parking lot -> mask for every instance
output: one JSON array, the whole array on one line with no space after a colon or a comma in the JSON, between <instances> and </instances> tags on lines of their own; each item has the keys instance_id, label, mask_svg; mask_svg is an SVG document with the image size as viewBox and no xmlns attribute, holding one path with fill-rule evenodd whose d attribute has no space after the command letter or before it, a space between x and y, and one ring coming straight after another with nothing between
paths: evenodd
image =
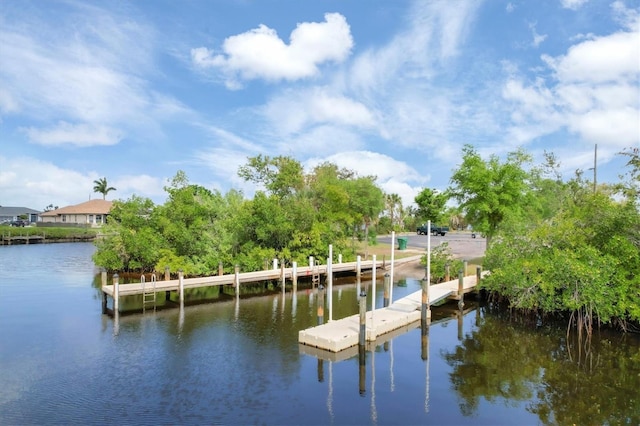
<instances>
[{"instance_id":1,"label":"parking lot","mask_svg":"<svg viewBox=\"0 0 640 426\"><path fill-rule=\"evenodd\" d=\"M484 256L486 245L486 239L477 235L473 239L470 232L450 232L443 236L431 236L431 242L432 248L446 241L454 257L465 259L472 259ZM418 235L415 233L398 233L395 238L400 237L407 238L407 250L416 249L422 251L426 250L428 235ZM377 237L379 242L389 244L391 243L391 235Z\"/></svg>"}]
</instances>

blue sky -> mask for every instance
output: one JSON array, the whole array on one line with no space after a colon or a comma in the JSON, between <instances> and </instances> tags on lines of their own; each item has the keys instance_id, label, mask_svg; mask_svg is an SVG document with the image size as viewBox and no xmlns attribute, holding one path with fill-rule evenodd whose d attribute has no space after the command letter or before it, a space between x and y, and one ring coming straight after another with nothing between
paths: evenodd
<instances>
[{"instance_id":1,"label":"blue sky","mask_svg":"<svg viewBox=\"0 0 640 426\"><path fill-rule=\"evenodd\" d=\"M93 193L93 181L104 176L118 190L109 194L108 199L127 199L134 194L164 203L163 185L179 170L185 171L191 182L224 192L235 187L251 198L256 188L237 177L237 170L251 155L292 156L309 169L326 160L366 175L376 175L384 192L401 194L406 206L423 187L445 190L465 143L473 144L483 156L501 156L522 146L539 162L545 149L558 155L566 179L579 167L591 179L595 148L598 144L598 182L615 181L624 163L616 152L640 144L640 8L639 0L385 1L214 0L58 1L0 0L0 205L41 209L50 204L65 206L101 196Z\"/></svg>"}]
</instances>

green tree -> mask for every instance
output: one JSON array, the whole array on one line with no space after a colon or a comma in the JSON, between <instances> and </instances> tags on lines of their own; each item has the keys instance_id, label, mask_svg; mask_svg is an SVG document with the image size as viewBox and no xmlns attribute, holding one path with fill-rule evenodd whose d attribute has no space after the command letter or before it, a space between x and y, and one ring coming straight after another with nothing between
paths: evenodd
<instances>
[{"instance_id":1,"label":"green tree","mask_svg":"<svg viewBox=\"0 0 640 426\"><path fill-rule=\"evenodd\" d=\"M304 186L304 175L302 165L296 160L290 157L284 156L273 157L258 155L259 156L249 158L247 164L239 168L238 175L244 179L264 186L266 190L279 198L292 195L301 190Z\"/></svg>"},{"instance_id":2,"label":"green tree","mask_svg":"<svg viewBox=\"0 0 640 426\"><path fill-rule=\"evenodd\" d=\"M508 154L505 162L501 162L497 156L493 155L485 162L471 145L466 145L463 149L463 160L459 168L455 170L451 179L452 186L449 190L452 196L458 200L467 220L476 230L487 235L487 247L489 247L492 238L498 232L500 225L508 219L519 219L529 199L528 193L530 176L523 166L531 161L531 157L522 149Z\"/></svg>"},{"instance_id":3,"label":"green tree","mask_svg":"<svg viewBox=\"0 0 640 426\"><path fill-rule=\"evenodd\" d=\"M93 256L94 262L98 265L106 268L111 271L123 270L128 271L152 271L158 259L159 253L163 246L162 238L158 232L153 218L155 207L154 203L149 199L136 196L132 196L128 201L114 201L107 224L103 229L104 237L96 240L96 251Z\"/></svg>"},{"instance_id":4,"label":"green tree","mask_svg":"<svg viewBox=\"0 0 640 426\"><path fill-rule=\"evenodd\" d=\"M442 220L445 207L445 205L449 197L447 193L440 192L429 188L424 188L415 198L415 202L418 207L418 211L417 213L422 221L426 221L431 220L433 224L437 224Z\"/></svg>"},{"instance_id":5,"label":"green tree","mask_svg":"<svg viewBox=\"0 0 640 426\"><path fill-rule=\"evenodd\" d=\"M397 227L401 222L401 213L403 209L401 197L398 194L395 193L391 194L385 194L385 208L387 211L390 219L391 225L394 230L401 230Z\"/></svg>"},{"instance_id":6,"label":"green tree","mask_svg":"<svg viewBox=\"0 0 640 426\"><path fill-rule=\"evenodd\" d=\"M106 199L106 195L111 191L115 191L116 189L117 188L108 186L107 180L106 177L104 177L94 181L94 186L93 191L97 193L101 193L103 195L103 199Z\"/></svg>"},{"instance_id":7,"label":"green tree","mask_svg":"<svg viewBox=\"0 0 640 426\"><path fill-rule=\"evenodd\" d=\"M370 176L360 177L349 180L347 185L349 197L349 208L353 219L354 227L364 226L365 256L366 258L368 255L369 229L373 220L377 218L384 208L384 193L375 183L375 177Z\"/></svg>"},{"instance_id":8,"label":"green tree","mask_svg":"<svg viewBox=\"0 0 640 426\"><path fill-rule=\"evenodd\" d=\"M568 311L572 313L572 323L576 325L579 332L585 330L590 333L595 322L604 323L615 322L626 329L629 320L637 323L640 319L640 248L637 235L640 214L634 203L628 200L617 201L604 191L593 192L589 183L581 180L579 173L576 178L568 183L569 193L566 204L549 219L541 221L530 227L521 227L502 234L486 253L485 265L492 273L482 284L486 288L508 299L512 306L521 310L551 313Z\"/></svg>"}]
</instances>

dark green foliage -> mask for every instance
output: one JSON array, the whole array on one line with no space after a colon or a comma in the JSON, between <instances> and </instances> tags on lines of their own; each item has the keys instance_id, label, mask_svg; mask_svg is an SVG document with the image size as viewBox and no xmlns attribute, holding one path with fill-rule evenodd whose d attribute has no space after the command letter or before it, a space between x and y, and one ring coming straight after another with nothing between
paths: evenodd
<instances>
[{"instance_id":1,"label":"dark green foliage","mask_svg":"<svg viewBox=\"0 0 640 426\"><path fill-rule=\"evenodd\" d=\"M603 188L594 194L590 184L581 180L580 174L567 184L557 183L563 195L561 206L549 218L527 225L505 227L486 253L485 267L493 272L483 283L484 287L508 299L513 307L547 313L561 311L571 311L580 331L584 325L589 333L595 322L608 323L614 321L625 328L627 321L640 322L640 246L638 242L638 226L640 214L635 204L630 200L617 201Z\"/></svg>"},{"instance_id":2,"label":"dark green foliage","mask_svg":"<svg viewBox=\"0 0 640 426\"><path fill-rule=\"evenodd\" d=\"M446 266L449 265L450 277L454 278L457 277L458 271L463 268L463 262L459 259L454 258L450 250L447 242L443 242L437 246L432 248L431 253L430 265L431 281L432 284L440 283L445 281L446 273ZM421 260L421 264L426 267L427 263L427 255L424 255Z\"/></svg>"},{"instance_id":3,"label":"dark green foliage","mask_svg":"<svg viewBox=\"0 0 640 426\"><path fill-rule=\"evenodd\" d=\"M329 245L333 245L334 253L342 253L346 261L355 258L355 251L348 248L350 239L361 233L362 238L367 238L369 226L376 220L384 205L384 193L376 186L374 177L359 177L347 170L342 170L331 164L323 164L306 177L300 163L289 157L272 158L259 156L250 159L248 164L240 169L241 176L265 187L268 192L258 191L252 200L245 200L241 193L232 190L224 196L201 186L190 184L185 173L180 170L165 189L169 197L163 205L155 206L151 201L134 196L129 200L115 202L107 225L104 229L106 236L98 242L94 260L96 264L112 271L163 271L168 265L173 273L182 268L186 276L217 274L220 262L227 273L233 272L236 264L244 271L265 269L275 257L289 267L293 261L306 265L309 255L325 262Z\"/></svg>"},{"instance_id":4,"label":"dark green foliage","mask_svg":"<svg viewBox=\"0 0 640 426\"><path fill-rule=\"evenodd\" d=\"M428 188L424 188L415 198L415 202L418 207L417 215L421 220L421 222L425 223L430 220L434 224L440 224L444 219L444 215L445 205L449 197L448 193L438 193L438 192Z\"/></svg>"}]
</instances>

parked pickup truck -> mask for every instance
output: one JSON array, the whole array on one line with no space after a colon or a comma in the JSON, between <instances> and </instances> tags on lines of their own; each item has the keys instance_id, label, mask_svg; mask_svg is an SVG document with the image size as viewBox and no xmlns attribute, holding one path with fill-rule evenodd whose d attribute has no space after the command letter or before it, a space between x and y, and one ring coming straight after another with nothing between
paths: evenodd
<instances>
[{"instance_id":1,"label":"parked pickup truck","mask_svg":"<svg viewBox=\"0 0 640 426\"><path fill-rule=\"evenodd\" d=\"M435 236L438 235L444 236L449 230L449 228L444 226L437 226L432 224L430 229L429 229L427 224L423 224L417 228L417 234L420 235L426 235L430 233Z\"/></svg>"}]
</instances>

